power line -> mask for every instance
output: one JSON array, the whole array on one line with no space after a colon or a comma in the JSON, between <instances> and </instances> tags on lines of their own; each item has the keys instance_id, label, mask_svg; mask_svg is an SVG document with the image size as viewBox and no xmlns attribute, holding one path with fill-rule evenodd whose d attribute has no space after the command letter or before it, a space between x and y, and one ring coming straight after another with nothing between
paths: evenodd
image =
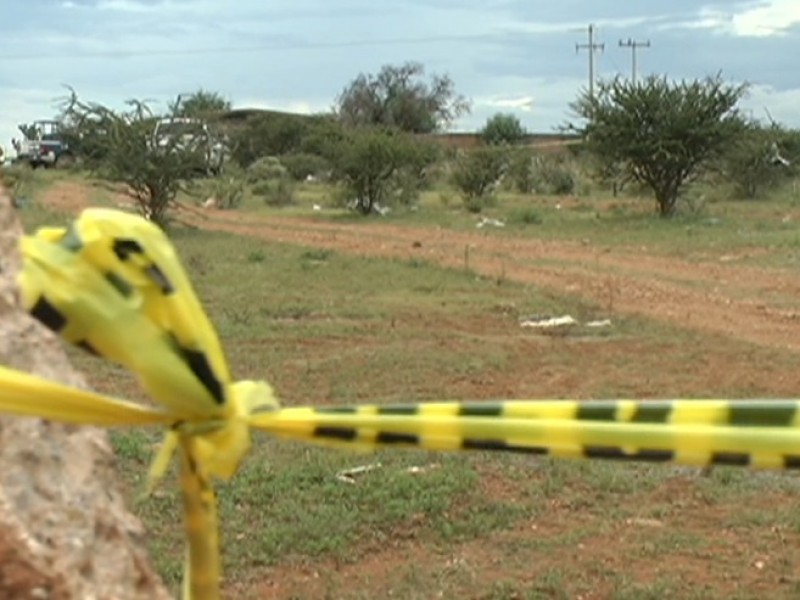
<instances>
[{"instance_id":1,"label":"power line","mask_svg":"<svg viewBox=\"0 0 800 600\"><path fill-rule=\"evenodd\" d=\"M262 44L251 46L222 46L199 48L140 50L113 50L82 52L40 54L42 53L20 53L0 55L1 61L30 61L64 59L129 58L164 56L186 56L208 54L226 54L271 51L295 51L373 46L384 46L408 44L427 44L481 40L490 41L503 39L503 34L480 34L399 38L391 38L380 40L354 40L335 42L287 43Z\"/></svg>"},{"instance_id":2,"label":"power line","mask_svg":"<svg viewBox=\"0 0 800 600\"><path fill-rule=\"evenodd\" d=\"M589 60L589 95L590 99L594 98L595 62L595 53L597 50L604 51L604 43L598 44L594 42L594 25L589 23L588 30L588 44L575 44L576 52L577 53L582 49L588 50Z\"/></svg>"},{"instance_id":3,"label":"power line","mask_svg":"<svg viewBox=\"0 0 800 600\"><path fill-rule=\"evenodd\" d=\"M637 78L637 48L650 48L650 41L642 42L637 42L628 37L628 40L624 42L619 39L619 47L627 47L631 49L632 59L632 82L635 86Z\"/></svg>"}]
</instances>

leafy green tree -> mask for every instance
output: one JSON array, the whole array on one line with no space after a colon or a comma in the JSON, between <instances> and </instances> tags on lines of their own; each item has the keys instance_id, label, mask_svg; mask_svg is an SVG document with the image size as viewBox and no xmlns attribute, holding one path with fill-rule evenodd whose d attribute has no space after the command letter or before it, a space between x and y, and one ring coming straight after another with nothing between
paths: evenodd
<instances>
[{"instance_id":1,"label":"leafy green tree","mask_svg":"<svg viewBox=\"0 0 800 600\"><path fill-rule=\"evenodd\" d=\"M353 198L357 210L365 215L372 213L377 204L389 203L399 173L405 168L419 169L420 151L418 143L406 133L391 129L370 127L349 130L332 157L335 177L344 183L346 189Z\"/></svg>"},{"instance_id":2,"label":"leafy green tree","mask_svg":"<svg viewBox=\"0 0 800 600\"><path fill-rule=\"evenodd\" d=\"M163 227L168 224L168 213L178 193L195 174L197 166L205 160L201 149L194 150L181 147L179 137L164 140L161 144L155 143L153 132L157 117L143 101L131 100L126 103L126 110L116 111L96 103L83 103L73 91L62 107L62 121L70 124L70 135L79 140L90 140L93 153L85 159L87 166L104 177L124 184L124 189L135 201L140 213L146 218Z\"/></svg>"},{"instance_id":3,"label":"leafy green tree","mask_svg":"<svg viewBox=\"0 0 800 600\"><path fill-rule=\"evenodd\" d=\"M482 140L489 145L498 145L503 144L512 145L517 144L523 141L527 135L527 132L520 122L519 118L512 114L508 113L498 113L488 119L486 123L479 133Z\"/></svg>"},{"instance_id":4,"label":"leafy green tree","mask_svg":"<svg viewBox=\"0 0 800 600\"><path fill-rule=\"evenodd\" d=\"M669 217L675 214L678 198L682 188L705 165L719 156L741 128L742 119L735 107L747 88L743 85L728 85L719 77L673 83L662 77L652 76L635 84L620 78L600 83L594 98L585 91L572 106L573 110L588 122L583 130L588 150L606 160L617 162L630 177L653 190L660 216Z\"/></svg>"},{"instance_id":5,"label":"leafy green tree","mask_svg":"<svg viewBox=\"0 0 800 600\"><path fill-rule=\"evenodd\" d=\"M399 66L384 65L377 75L361 74L345 87L336 100L336 114L345 125L369 125L393 127L412 133L430 133L447 125L470 110L470 104L466 98L456 93L453 81L446 75L432 75L429 82L424 81L425 69L421 63L409 62Z\"/></svg>"},{"instance_id":6,"label":"leafy green tree","mask_svg":"<svg viewBox=\"0 0 800 600\"><path fill-rule=\"evenodd\" d=\"M231 102L225 99L219 92L208 91L201 88L193 93L186 95L179 95L174 102L168 104L170 115L177 117L208 118L219 113L231 110Z\"/></svg>"}]
</instances>

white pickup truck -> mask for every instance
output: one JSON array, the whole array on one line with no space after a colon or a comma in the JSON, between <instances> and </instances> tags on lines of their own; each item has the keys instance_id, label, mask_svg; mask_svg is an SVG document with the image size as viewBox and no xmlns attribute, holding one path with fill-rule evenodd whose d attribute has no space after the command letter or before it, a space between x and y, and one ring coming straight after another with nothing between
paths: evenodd
<instances>
[{"instance_id":1,"label":"white pickup truck","mask_svg":"<svg viewBox=\"0 0 800 600\"><path fill-rule=\"evenodd\" d=\"M224 142L215 136L205 122L199 119L179 117L160 119L156 124L153 132L152 141L154 147L165 151L169 149L173 151L193 154L199 158L198 171L203 171L209 174L215 175L220 173L227 154L227 148Z\"/></svg>"}]
</instances>

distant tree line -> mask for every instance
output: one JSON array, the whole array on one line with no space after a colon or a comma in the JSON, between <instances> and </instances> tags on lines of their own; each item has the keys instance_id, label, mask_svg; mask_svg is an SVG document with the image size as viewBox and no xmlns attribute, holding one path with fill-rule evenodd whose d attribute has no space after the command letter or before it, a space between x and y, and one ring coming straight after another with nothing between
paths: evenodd
<instances>
[{"instance_id":1,"label":"distant tree line","mask_svg":"<svg viewBox=\"0 0 800 600\"><path fill-rule=\"evenodd\" d=\"M384 204L413 202L428 183L437 164L447 163L446 178L461 193L466 208L478 211L491 204L501 182L509 182L520 193L574 193L576 178L555 159L541 156L523 144L529 134L515 114L499 112L489 117L478 133L482 146L468 151L445 151L424 135L446 130L472 109L448 75L426 75L423 64L411 62L400 65L386 65L376 74L359 74L336 96L334 108L329 114L301 115L264 111L236 125L226 125L232 103L217 92L201 89L174 99L165 115L155 115L144 102L132 101L119 112L80 100L73 91L64 104L61 117L71 141L89 167L126 184L147 216L165 223L167 210L184 184L197 174L185 162L186 154L155 146L149 136L158 117L199 119L223 130L232 165L246 173L251 184L277 203L290 202L292 181L323 178L339 185L342 201L367 216ZM570 107L583 123L570 126L583 137L579 152L591 158L599 177L618 182L634 181L651 190L660 216L675 216L682 192L692 180L712 172L731 181L742 196L753 197L783 180L792 170L794 158L800 154L800 142L796 133L774 124L770 128L744 118L737 107L747 86L727 83L719 75L700 80L673 82L664 77L647 77L635 83L618 78L599 83L593 96L582 91Z\"/></svg>"}]
</instances>

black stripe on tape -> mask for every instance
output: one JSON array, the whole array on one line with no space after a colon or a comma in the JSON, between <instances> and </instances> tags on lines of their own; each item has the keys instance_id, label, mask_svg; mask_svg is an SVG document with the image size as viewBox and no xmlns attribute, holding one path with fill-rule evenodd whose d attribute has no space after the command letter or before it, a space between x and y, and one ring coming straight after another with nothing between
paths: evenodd
<instances>
[{"instance_id":1,"label":"black stripe on tape","mask_svg":"<svg viewBox=\"0 0 800 600\"><path fill-rule=\"evenodd\" d=\"M67 323L66 317L59 312L44 296L41 295L30 311L30 314L49 329L57 333L63 330Z\"/></svg>"},{"instance_id":2,"label":"black stripe on tape","mask_svg":"<svg viewBox=\"0 0 800 600\"><path fill-rule=\"evenodd\" d=\"M351 428L326 426L319 426L314 429L313 436L319 438L323 438L334 439L344 441L354 441L357 437L357 433L355 429Z\"/></svg>"},{"instance_id":3,"label":"black stripe on tape","mask_svg":"<svg viewBox=\"0 0 800 600\"><path fill-rule=\"evenodd\" d=\"M466 417L501 417L503 410L502 404L494 402L481 403L467 403L459 405L459 416Z\"/></svg>"}]
</instances>

